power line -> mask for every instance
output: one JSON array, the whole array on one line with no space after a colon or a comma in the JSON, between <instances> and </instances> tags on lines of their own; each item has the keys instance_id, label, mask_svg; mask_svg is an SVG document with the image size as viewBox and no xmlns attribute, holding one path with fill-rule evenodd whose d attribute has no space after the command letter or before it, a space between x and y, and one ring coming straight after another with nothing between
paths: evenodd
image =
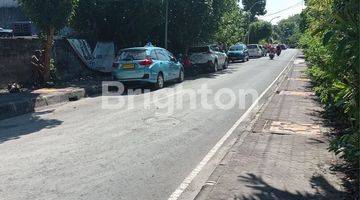
<instances>
[{"instance_id":1,"label":"power line","mask_svg":"<svg viewBox=\"0 0 360 200\"><path fill-rule=\"evenodd\" d=\"M265 15L262 17L266 17L278 14L279 13L283 12L298 6L303 4L303 1L299 2L298 3L291 6L282 10L278 11L277 12Z\"/></svg>"}]
</instances>

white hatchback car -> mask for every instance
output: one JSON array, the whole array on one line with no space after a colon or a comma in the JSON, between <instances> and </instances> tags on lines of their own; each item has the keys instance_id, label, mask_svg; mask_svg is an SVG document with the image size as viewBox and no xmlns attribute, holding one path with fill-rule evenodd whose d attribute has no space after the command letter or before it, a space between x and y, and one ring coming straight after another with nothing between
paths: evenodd
<instances>
[{"instance_id":1,"label":"white hatchback car","mask_svg":"<svg viewBox=\"0 0 360 200\"><path fill-rule=\"evenodd\" d=\"M197 65L200 69L207 69L211 72L215 72L219 70L226 69L228 68L228 58L226 53L222 51L218 45L206 45L202 46L198 46L189 48L188 53L190 60L193 65Z\"/></svg>"},{"instance_id":2,"label":"white hatchback car","mask_svg":"<svg viewBox=\"0 0 360 200\"><path fill-rule=\"evenodd\" d=\"M259 45L257 44L249 44L251 45L247 45L249 54L250 57L255 58L253 57L259 58L263 56L263 53Z\"/></svg>"}]
</instances>

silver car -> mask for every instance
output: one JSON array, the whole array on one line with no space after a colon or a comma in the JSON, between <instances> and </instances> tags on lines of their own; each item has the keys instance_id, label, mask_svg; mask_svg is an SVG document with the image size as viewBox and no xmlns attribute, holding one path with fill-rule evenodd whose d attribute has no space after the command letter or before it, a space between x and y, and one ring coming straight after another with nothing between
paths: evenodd
<instances>
[{"instance_id":1,"label":"silver car","mask_svg":"<svg viewBox=\"0 0 360 200\"><path fill-rule=\"evenodd\" d=\"M197 65L200 69L206 69L210 71L211 72L215 72L219 70L226 69L228 68L228 59L227 54L223 51L221 49L218 45L206 45L202 46L198 46L189 48L188 53L190 60L193 65Z\"/></svg>"},{"instance_id":2,"label":"silver car","mask_svg":"<svg viewBox=\"0 0 360 200\"><path fill-rule=\"evenodd\" d=\"M247 45L249 54L250 57L255 58L259 58L263 56L263 53L259 45L257 44L249 44L251 45Z\"/></svg>"}]
</instances>

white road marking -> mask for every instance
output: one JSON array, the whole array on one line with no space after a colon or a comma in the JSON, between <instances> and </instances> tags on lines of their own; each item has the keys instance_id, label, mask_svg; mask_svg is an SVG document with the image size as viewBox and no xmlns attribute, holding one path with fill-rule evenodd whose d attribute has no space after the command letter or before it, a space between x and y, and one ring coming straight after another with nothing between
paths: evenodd
<instances>
[{"instance_id":1,"label":"white road marking","mask_svg":"<svg viewBox=\"0 0 360 200\"><path fill-rule=\"evenodd\" d=\"M183 181L180 185L171 195L168 199L169 200L178 200L182 194L204 167L217 152L222 146L227 139L231 136L236 129L241 123L245 119L258 104L259 102L264 96L278 80L282 75L291 65L296 54L290 59L290 60L288 64L283 70L277 77L268 87L254 102L251 106L235 123L226 133L217 143L207 154L203 159L196 167Z\"/></svg>"}]
</instances>

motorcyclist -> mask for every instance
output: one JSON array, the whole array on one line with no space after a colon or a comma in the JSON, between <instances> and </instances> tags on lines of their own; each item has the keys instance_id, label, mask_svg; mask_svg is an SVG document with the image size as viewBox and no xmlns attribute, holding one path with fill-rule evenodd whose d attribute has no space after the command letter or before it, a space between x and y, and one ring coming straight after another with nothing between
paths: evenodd
<instances>
[{"instance_id":1,"label":"motorcyclist","mask_svg":"<svg viewBox=\"0 0 360 200\"><path fill-rule=\"evenodd\" d=\"M276 49L273 45L269 45L268 48L269 52L269 56L271 60L273 59L275 54L276 54Z\"/></svg>"},{"instance_id":2,"label":"motorcyclist","mask_svg":"<svg viewBox=\"0 0 360 200\"><path fill-rule=\"evenodd\" d=\"M280 45L277 45L276 48L276 53L279 57L280 55L282 50Z\"/></svg>"}]
</instances>

